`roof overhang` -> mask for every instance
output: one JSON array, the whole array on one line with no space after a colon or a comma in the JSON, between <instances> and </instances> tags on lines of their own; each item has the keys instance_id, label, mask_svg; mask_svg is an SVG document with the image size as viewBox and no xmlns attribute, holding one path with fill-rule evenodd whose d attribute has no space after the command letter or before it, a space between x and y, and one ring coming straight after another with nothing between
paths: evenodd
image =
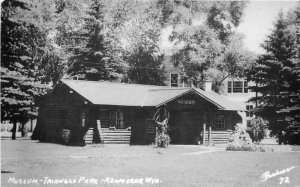
<instances>
[{"instance_id":1,"label":"roof overhang","mask_svg":"<svg viewBox=\"0 0 300 187\"><path fill-rule=\"evenodd\" d=\"M225 108L213 101L202 94L198 92L198 91L193 88L190 89L183 93L165 101L164 102L159 104L160 105L156 105L156 107L159 107L168 103L184 95L192 92L197 94L199 96L206 100L217 107L220 110L224 110Z\"/></svg>"}]
</instances>

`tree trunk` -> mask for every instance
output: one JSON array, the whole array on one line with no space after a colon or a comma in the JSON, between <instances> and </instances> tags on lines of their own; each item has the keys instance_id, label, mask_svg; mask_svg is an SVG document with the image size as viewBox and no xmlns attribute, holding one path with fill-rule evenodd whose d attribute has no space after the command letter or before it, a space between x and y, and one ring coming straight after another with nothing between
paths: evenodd
<instances>
[{"instance_id":1,"label":"tree trunk","mask_svg":"<svg viewBox=\"0 0 300 187\"><path fill-rule=\"evenodd\" d=\"M28 129L27 128L26 123L22 123L21 126L21 137L27 137L28 133Z\"/></svg>"},{"instance_id":2,"label":"tree trunk","mask_svg":"<svg viewBox=\"0 0 300 187\"><path fill-rule=\"evenodd\" d=\"M12 131L12 140L15 140L16 138L16 137L17 123L15 122L13 122L13 127L11 131Z\"/></svg>"},{"instance_id":3,"label":"tree trunk","mask_svg":"<svg viewBox=\"0 0 300 187\"><path fill-rule=\"evenodd\" d=\"M30 119L30 132L33 132L33 119Z\"/></svg>"}]
</instances>

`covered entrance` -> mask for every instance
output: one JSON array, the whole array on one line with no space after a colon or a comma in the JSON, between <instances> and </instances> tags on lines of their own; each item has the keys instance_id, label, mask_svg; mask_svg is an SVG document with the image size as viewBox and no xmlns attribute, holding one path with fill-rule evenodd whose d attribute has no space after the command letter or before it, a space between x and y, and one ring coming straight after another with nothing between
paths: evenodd
<instances>
[{"instance_id":1,"label":"covered entrance","mask_svg":"<svg viewBox=\"0 0 300 187\"><path fill-rule=\"evenodd\" d=\"M175 112L171 112L171 114L169 126L169 132L171 140L171 144L194 144L197 134L198 125L196 112L192 111L173 111Z\"/></svg>"}]
</instances>

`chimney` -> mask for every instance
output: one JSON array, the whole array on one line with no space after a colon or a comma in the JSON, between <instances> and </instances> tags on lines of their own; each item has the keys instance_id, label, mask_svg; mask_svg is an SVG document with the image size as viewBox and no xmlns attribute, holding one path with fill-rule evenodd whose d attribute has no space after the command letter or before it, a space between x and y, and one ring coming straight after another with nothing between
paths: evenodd
<instances>
[{"instance_id":1,"label":"chimney","mask_svg":"<svg viewBox=\"0 0 300 187\"><path fill-rule=\"evenodd\" d=\"M205 84L205 91L212 91L212 81L206 81Z\"/></svg>"}]
</instances>

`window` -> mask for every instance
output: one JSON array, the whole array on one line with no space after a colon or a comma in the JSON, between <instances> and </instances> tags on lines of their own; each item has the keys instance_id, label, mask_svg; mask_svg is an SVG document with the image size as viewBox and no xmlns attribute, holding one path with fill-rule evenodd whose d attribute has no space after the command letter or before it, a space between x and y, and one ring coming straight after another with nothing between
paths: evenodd
<instances>
[{"instance_id":1,"label":"window","mask_svg":"<svg viewBox=\"0 0 300 187\"><path fill-rule=\"evenodd\" d=\"M246 117L253 117L253 111L252 113L253 107L253 105L246 105L246 111L247 109L246 113Z\"/></svg>"},{"instance_id":2,"label":"window","mask_svg":"<svg viewBox=\"0 0 300 187\"><path fill-rule=\"evenodd\" d=\"M232 93L232 81L228 81L228 93Z\"/></svg>"},{"instance_id":3,"label":"window","mask_svg":"<svg viewBox=\"0 0 300 187\"><path fill-rule=\"evenodd\" d=\"M225 129L225 116L223 115L219 115L217 116L216 127L218 129Z\"/></svg>"},{"instance_id":4,"label":"window","mask_svg":"<svg viewBox=\"0 0 300 187\"><path fill-rule=\"evenodd\" d=\"M247 128L251 126L251 121L253 120L247 120Z\"/></svg>"},{"instance_id":5,"label":"window","mask_svg":"<svg viewBox=\"0 0 300 187\"><path fill-rule=\"evenodd\" d=\"M248 82L246 81L228 81L227 86L227 93L248 93Z\"/></svg>"},{"instance_id":6,"label":"window","mask_svg":"<svg viewBox=\"0 0 300 187\"><path fill-rule=\"evenodd\" d=\"M109 126L113 126L117 128L117 129L121 129L125 128L124 117L123 112L119 110L115 111L111 111L111 125Z\"/></svg>"},{"instance_id":7,"label":"window","mask_svg":"<svg viewBox=\"0 0 300 187\"><path fill-rule=\"evenodd\" d=\"M246 81L244 81L244 93L248 93L248 82Z\"/></svg>"},{"instance_id":8,"label":"window","mask_svg":"<svg viewBox=\"0 0 300 187\"><path fill-rule=\"evenodd\" d=\"M86 117L85 111L82 111L81 114L81 121L82 127L85 127L86 125L86 119L85 121Z\"/></svg>"},{"instance_id":9,"label":"window","mask_svg":"<svg viewBox=\"0 0 300 187\"><path fill-rule=\"evenodd\" d=\"M170 81L171 83L171 87L178 87L179 78L177 77L179 77L177 73L173 74L171 73Z\"/></svg>"},{"instance_id":10,"label":"window","mask_svg":"<svg viewBox=\"0 0 300 187\"><path fill-rule=\"evenodd\" d=\"M241 81L233 81L233 93L243 93L243 82Z\"/></svg>"}]
</instances>

